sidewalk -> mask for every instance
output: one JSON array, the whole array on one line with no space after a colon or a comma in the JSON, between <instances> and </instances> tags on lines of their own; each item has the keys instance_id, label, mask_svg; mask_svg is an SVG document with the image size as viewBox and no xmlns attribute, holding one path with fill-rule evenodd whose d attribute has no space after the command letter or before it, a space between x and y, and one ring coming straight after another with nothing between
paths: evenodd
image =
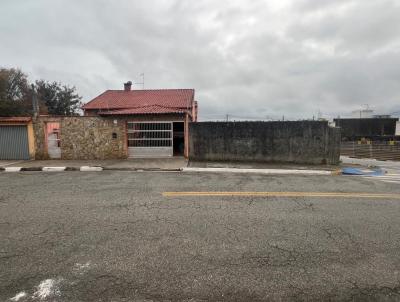
<instances>
[{"instance_id":1,"label":"sidewalk","mask_svg":"<svg viewBox=\"0 0 400 302\"><path fill-rule=\"evenodd\" d=\"M341 166L319 165L292 164L278 163L251 162L220 162L214 161L216 162L203 161L205 162L197 161L189 161L188 168L200 168L202 169L207 168L213 169L217 168L232 169L265 169L270 170L274 169L295 170L313 170L334 171L338 170Z\"/></svg>"},{"instance_id":2,"label":"sidewalk","mask_svg":"<svg viewBox=\"0 0 400 302\"><path fill-rule=\"evenodd\" d=\"M400 169L400 161L382 161L374 159L364 158L366 159L360 158L354 158L347 156L341 156L340 159L343 165L344 164L351 164L367 166L373 166L390 167L394 169Z\"/></svg>"},{"instance_id":3,"label":"sidewalk","mask_svg":"<svg viewBox=\"0 0 400 302\"><path fill-rule=\"evenodd\" d=\"M340 166L316 165L288 164L278 163L247 162L207 162L189 161L188 167L182 169L183 172L204 172L227 173L251 173L273 175L330 175L339 174Z\"/></svg>"},{"instance_id":4,"label":"sidewalk","mask_svg":"<svg viewBox=\"0 0 400 302\"><path fill-rule=\"evenodd\" d=\"M12 171L14 167L16 172L20 171L18 168L22 168L21 171L69 171L76 170L86 171L86 167L101 167L101 170L142 171L171 171L194 172L233 173L283 174L314 175L325 175L340 174L343 167L353 166L357 167L380 166L386 170L391 170L395 169L400 172L400 162L382 162L371 160L354 159L341 156L342 164L338 166L289 164L246 162L203 162L189 161L182 157L174 157L172 158L162 158L107 160L39 160L17 161L0 161L0 170Z\"/></svg>"},{"instance_id":5,"label":"sidewalk","mask_svg":"<svg viewBox=\"0 0 400 302\"><path fill-rule=\"evenodd\" d=\"M400 162L398 161L383 161L372 159L367 159L353 158L346 156L341 156L340 159L342 163L342 166L357 165L365 167L379 167L385 170L390 173L395 172L400 173Z\"/></svg>"}]
</instances>

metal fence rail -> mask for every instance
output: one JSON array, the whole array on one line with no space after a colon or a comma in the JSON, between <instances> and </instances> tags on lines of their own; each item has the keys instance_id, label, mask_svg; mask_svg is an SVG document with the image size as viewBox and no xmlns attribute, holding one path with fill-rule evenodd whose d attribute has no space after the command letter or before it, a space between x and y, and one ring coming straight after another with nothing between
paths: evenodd
<instances>
[{"instance_id":1,"label":"metal fence rail","mask_svg":"<svg viewBox=\"0 0 400 302\"><path fill-rule=\"evenodd\" d=\"M400 161L400 142L391 143L393 144L380 142L378 143L373 142L365 143L361 144L360 142L341 142L341 155L343 155L358 158L370 158L380 160L396 160Z\"/></svg>"}]
</instances>

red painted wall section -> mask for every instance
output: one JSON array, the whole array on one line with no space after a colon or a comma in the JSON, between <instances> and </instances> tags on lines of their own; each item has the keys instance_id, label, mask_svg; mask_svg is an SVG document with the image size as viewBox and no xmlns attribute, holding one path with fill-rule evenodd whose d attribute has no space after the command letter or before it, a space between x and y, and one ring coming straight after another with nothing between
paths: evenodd
<instances>
[{"instance_id":1,"label":"red painted wall section","mask_svg":"<svg viewBox=\"0 0 400 302\"><path fill-rule=\"evenodd\" d=\"M184 154L185 158L188 158L189 156L189 114L187 114L185 115L184 130L184 145L185 149L184 150Z\"/></svg>"}]
</instances>

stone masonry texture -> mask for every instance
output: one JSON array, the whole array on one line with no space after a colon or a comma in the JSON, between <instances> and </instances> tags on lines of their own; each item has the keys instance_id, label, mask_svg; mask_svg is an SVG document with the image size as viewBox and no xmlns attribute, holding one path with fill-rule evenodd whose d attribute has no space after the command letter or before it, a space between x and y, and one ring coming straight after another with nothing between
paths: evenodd
<instances>
[{"instance_id":1,"label":"stone masonry texture","mask_svg":"<svg viewBox=\"0 0 400 302\"><path fill-rule=\"evenodd\" d=\"M115 123L113 118L93 117L40 117L34 121L35 143L36 159L48 159L45 135L46 123L51 122L60 122L60 137L61 159L80 159L84 160L91 159L118 159L127 157L126 146L125 126L126 124L124 120L119 120Z\"/></svg>"}]
</instances>

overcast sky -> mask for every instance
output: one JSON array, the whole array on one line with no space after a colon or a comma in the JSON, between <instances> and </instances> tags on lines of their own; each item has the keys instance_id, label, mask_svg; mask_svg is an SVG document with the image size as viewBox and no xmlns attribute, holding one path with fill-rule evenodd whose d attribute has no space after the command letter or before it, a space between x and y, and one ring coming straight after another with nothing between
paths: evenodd
<instances>
[{"instance_id":1,"label":"overcast sky","mask_svg":"<svg viewBox=\"0 0 400 302\"><path fill-rule=\"evenodd\" d=\"M400 111L400 0L182 0L0 0L0 67L19 67L28 74L31 80L40 78L58 81L75 86L85 102L108 89L122 89L124 81L141 82L140 73L145 72L145 87L149 89L164 88L195 88L201 119L220 119L229 113L233 119L248 118L279 118L284 115L286 119L309 118L321 112L323 117L344 116L368 103L378 114Z\"/></svg>"}]
</instances>

